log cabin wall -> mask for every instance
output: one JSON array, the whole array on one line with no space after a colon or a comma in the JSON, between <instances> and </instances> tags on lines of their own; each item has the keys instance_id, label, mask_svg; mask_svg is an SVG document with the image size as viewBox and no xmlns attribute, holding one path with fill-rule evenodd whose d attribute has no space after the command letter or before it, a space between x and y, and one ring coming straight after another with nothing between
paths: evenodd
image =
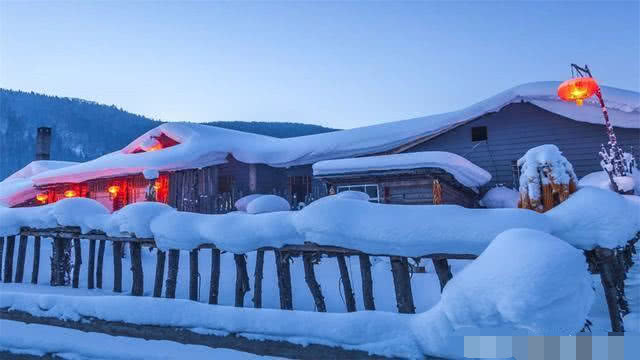
<instances>
[{"instance_id":1,"label":"log cabin wall","mask_svg":"<svg viewBox=\"0 0 640 360\"><path fill-rule=\"evenodd\" d=\"M169 187L168 204L178 210L191 212L212 214L218 212L218 166L211 166L200 169L189 169L172 172L169 176Z\"/></svg>"}]
</instances>

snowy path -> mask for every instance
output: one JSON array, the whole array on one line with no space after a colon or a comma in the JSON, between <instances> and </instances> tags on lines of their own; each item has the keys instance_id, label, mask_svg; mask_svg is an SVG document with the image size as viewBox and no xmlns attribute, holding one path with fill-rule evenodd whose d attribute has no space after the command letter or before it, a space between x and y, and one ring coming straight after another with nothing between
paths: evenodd
<instances>
[{"instance_id":1,"label":"snowy path","mask_svg":"<svg viewBox=\"0 0 640 360\"><path fill-rule=\"evenodd\" d=\"M124 359L128 360L193 359L227 359L232 360L265 359L278 359L273 357L264 357L227 349L215 349L198 345L185 345L170 341L146 340L135 338L113 336L97 333L88 333L80 331L50 326L31 324L5 320L0 320L0 351L7 351L15 354L52 355L70 359Z\"/></svg>"}]
</instances>

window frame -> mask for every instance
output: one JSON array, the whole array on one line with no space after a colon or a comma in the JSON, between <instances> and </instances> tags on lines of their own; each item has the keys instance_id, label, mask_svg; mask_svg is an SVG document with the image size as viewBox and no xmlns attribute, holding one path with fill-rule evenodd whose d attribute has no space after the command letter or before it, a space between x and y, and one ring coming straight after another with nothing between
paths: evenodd
<instances>
[{"instance_id":1,"label":"window frame","mask_svg":"<svg viewBox=\"0 0 640 360\"><path fill-rule=\"evenodd\" d=\"M474 142L487 141L488 139L488 127L486 126L478 126L474 127L471 127L471 141ZM476 137L483 137L480 139L476 139ZM476 133L480 130L480 134Z\"/></svg>"}]
</instances>

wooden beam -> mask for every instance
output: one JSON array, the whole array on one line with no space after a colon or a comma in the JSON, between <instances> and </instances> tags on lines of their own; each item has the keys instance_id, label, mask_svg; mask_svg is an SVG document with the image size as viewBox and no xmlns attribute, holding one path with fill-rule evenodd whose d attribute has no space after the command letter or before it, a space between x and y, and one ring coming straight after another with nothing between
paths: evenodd
<instances>
[{"instance_id":1,"label":"wooden beam","mask_svg":"<svg viewBox=\"0 0 640 360\"><path fill-rule=\"evenodd\" d=\"M153 297L162 297L162 291L164 279L165 265L166 253L160 249L156 249L156 269L154 285Z\"/></svg>"},{"instance_id":2,"label":"wooden beam","mask_svg":"<svg viewBox=\"0 0 640 360\"><path fill-rule=\"evenodd\" d=\"M87 273L87 285L88 289L94 289L95 285L94 279L95 277L95 264L96 240L89 240L89 253Z\"/></svg>"},{"instance_id":3,"label":"wooden beam","mask_svg":"<svg viewBox=\"0 0 640 360\"><path fill-rule=\"evenodd\" d=\"M348 312L355 312L356 310L355 298L354 295L345 258L343 255L338 255L337 257L341 279L343 287L346 307Z\"/></svg>"},{"instance_id":4,"label":"wooden beam","mask_svg":"<svg viewBox=\"0 0 640 360\"><path fill-rule=\"evenodd\" d=\"M406 257L394 257L389 258L391 259L391 266L394 282L398 312L401 313L415 313L415 308L413 300L410 278L408 268L408 261Z\"/></svg>"},{"instance_id":5,"label":"wooden beam","mask_svg":"<svg viewBox=\"0 0 640 360\"><path fill-rule=\"evenodd\" d=\"M41 237L39 236L35 236L34 239L34 247L33 251L34 257L32 268L32 272L31 283L33 284L37 284L38 282L40 262L41 244ZM1 257L1 252L0 254L0 259Z\"/></svg>"},{"instance_id":6,"label":"wooden beam","mask_svg":"<svg viewBox=\"0 0 640 360\"><path fill-rule=\"evenodd\" d=\"M15 279L15 283L23 283L24 274L25 260L26 256L27 244L28 237L24 235L20 235L16 266Z\"/></svg>"},{"instance_id":7,"label":"wooden beam","mask_svg":"<svg viewBox=\"0 0 640 360\"><path fill-rule=\"evenodd\" d=\"M244 254L234 254L234 259L236 266L236 274L235 297L235 307L243 307L245 294L250 291L249 281L247 269L246 259Z\"/></svg>"},{"instance_id":8,"label":"wooden beam","mask_svg":"<svg viewBox=\"0 0 640 360\"><path fill-rule=\"evenodd\" d=\"M293 308L292 296L291 281L290 267L289 260L287 253L279 250L274 250L275 258L276 270L277 274L281 309L286 310L292 310Z\"/></svg>"},{"instance_id":9,"label":"wooden beam","mask_svg":"<svg viewBox=\"0 0 640 360\"><path fill-rule=\"evenodd\" d=\"M359 255L360 268L362 281L363 301L365 310L375 310L375 306L373 292L373 284L371 270L371 264L369 256L365 255Z\"/></svg>"},{"instance_id":10,"label":"wooden beam","mask_svg":"<svg viewBox=\"0 0 640 360\"><path fill-rule=\"evenodd\" d=\"M118 293L122 292L122 265L123 243L115 241L112 245L113 247L113 256L114 274L114 278L113 291Z\"/></svg>"},{"instance_id":11,"label":"wooden beam","mask_svg":"<svg viewBox=\"0 0 640 360\"><path fill-rule=\"evenodd\" d=\"M96 287L100 289L102 289L103 279L103 267L105 247L106 240L102 239L104 240L100 240L99 244L97 261L96 270Z\"/></svg>"},{"instance_id":12,"label":"wooden beam","mask_svg":"<svg viewBox=\"0 0 640 360\"><path fill-rule=\"evenodd\" d=\"M451 269L446 258L431 258L434 265L435 270L439 280L441 291L442 292L444 288L448 281L452 279Z\"/></svg>"},{"instance_id":13,"label":"wooden beam","mask_svg":"<svg viewBox=\"0 0 640 360\"><path fill-rule=\"evenodd\" d=\"M258 250L256 254L256 262L254 272L254 293L253 298L254 308L262 308L262 282L263 278L264 256L264 250Z\"/></svg>"},{"instance_id":14,"label":"wooden beam","mask_svg":"<svg viewBox=\"0 0 640 360\"><path fill-rule=\"evenodd\" d=\"M171 249L169 251L168 270L168 274L166 282L166 298L175 298L176 294L177 279L179 268L179 258L180 252L179 250Z\"/></svg>"},{"instance_id":15,"label":"wooden beam","mask_svg":"<svg viewBox=\"0 0 640 360\"><path fill-rule=\"evenodd\" d=\"M0 281L2 280L3 272L3 256L4 250L5 238L4 237L0 237Z\"/></svg>"},{"instance_id":16,"label":"wooden beam","mask_svg":"<svg viewBox=\"0 0 640 360\"><path fill-rule=\"evenodd\" d=\"M73 239L74 253L73 275L72 280L72 288L79 288L79 277L81 268L82 260L81 244L80 239L75 238L77 239Z\"/></svg>"},{"instance_id":17,"label":"wooden beam","mask_svg":"<svg viewBox=\"0 0 640 360\"><path fill-rule=\"evenodd\" d=\"M615 259L615 254L612 249L602 248L596 248L594 251L596 259L599 262L601 283L603 287L608 309L612 331L616 333L624 333L624 327L618 304L616 284L615 267L614 263Z\"/></svg>"},{"instance_id":18,"label":"wooden beam","mask_svg":"<svg viewBox=\"0 0 640 360\"><path fill-rule=\"evenodd\" d=\"M209 294L209 304L218 304L219 285L220 275L220 249L211 248L211 272Z\"/></svg>"},{"instance_id":19,"label":"wooden beam","mask_svg":"<svg viewBox=\"0 0 640 360\"><path fill-rule=\"evenodd\" d=\"M304 252L303 256L305 279L311 294L314 300L316 311L321 312L326 312L326 307L324 297L323 297L320 285L317 281L315 274L314 267L314 258L313 260L314 253Z\"/></svg>"},{"instance_id":20,"label":"wooden beam","mask_svg":"<svg viewBox=\"0 0 640 360\"><path fill-rule=\"evenodd\" d=\"M130 251L130 256L132 276L132 285L131 294L134 296L142 296L144 292L144 281L142 261L141 248L141 244L137 243L129 243Z\"/></svg>"},{"instance_id":21,"label":"wooden beam","mask_svg":"<svg viewBox=\"0 0 640 360\"><path fill-rule=\"evenodd\" d=\"M199 287L198 285L200 276L198 266L199 266L198 261L199 249L194 249L189 252L190 258L189 266L190 270L189 283L189 299L193 301L198 301L198 293Z\"/></svg>"},{"instance_id":22,"label":"wooden beam","mask_svg":"<svg viewBox=\"0 0 640 360\"><path fill-rule=\"evenodd\" d=\"M13 262L15 243L15 236L8 236L6 239L6 244L4 264L4 283L11 283L13 280Z\"/></svg>"}]
</instances>

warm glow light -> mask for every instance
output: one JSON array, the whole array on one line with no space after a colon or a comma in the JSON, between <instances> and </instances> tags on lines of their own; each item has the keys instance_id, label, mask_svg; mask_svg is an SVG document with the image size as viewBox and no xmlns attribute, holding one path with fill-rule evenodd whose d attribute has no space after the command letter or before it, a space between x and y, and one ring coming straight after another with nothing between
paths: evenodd
<instances>
[{"instance_id":1,"label":"warm glow light","mask_svg":"<svg viewBox=\"0 0 640 360\"><path fill-rule=\"evenodd\" d=\"M161 183L158 181L157 180L154 184L154 186L153 186L156 191L160 189L161 187Z\"/></svg>"},{"instance_id":2,"label":"warm glow light","mask_svg":"<svg viewBox=\"0 0 640 360\"><path fill-rule=\"evenodd\" d=\"M64 192L64 196L68 198L71 198L76 196L77 195L76 191L72 190L68 190Z\"/></svg>"},{"instance_id":3,"label":"warm glow light","mask_svg":"<svg viewBox=\"0 0 640 360\"><path fill-rule=\"evenodd\" d=\"M587 77L582 77L568 80L562 83L558 88L557 94L562 99L566 101L575 101L578 106L582 105L584 100L594 95L598 91L599 87L595 79Z\"/></svg>"},{"instance_id":4,"label":"warm glow light","mask_svg":"<svg viewBox=\"0 0 640 360\"><path fill-rule=\"evenodd\" d=\"M36 198L39 202L44 203L46 202L48 198L48 194L44 193L41 193L36 195Z\"/></svg>"},{"instance_id":5,"label":"warm glow light","mask_svg":"<svg viewBox=\"0 0 640 360\"><path fill-rule=\"evenodd\" d=\"M146 150L148 152L152 152L157 150L161 150L163 147L161 143L159 143L151 147Z\"/></svg>"},{"instance_id":6,"label":"warm glow light","mask_svg":"<svg viewBox=\"0 0 640 360\"><path fill-rule=\"evenodd\" d=\"M116 196L120 189L120 187L116 185L113 185L108 188L108 191L111 195Z\"/></svg>"}]
</instances>

